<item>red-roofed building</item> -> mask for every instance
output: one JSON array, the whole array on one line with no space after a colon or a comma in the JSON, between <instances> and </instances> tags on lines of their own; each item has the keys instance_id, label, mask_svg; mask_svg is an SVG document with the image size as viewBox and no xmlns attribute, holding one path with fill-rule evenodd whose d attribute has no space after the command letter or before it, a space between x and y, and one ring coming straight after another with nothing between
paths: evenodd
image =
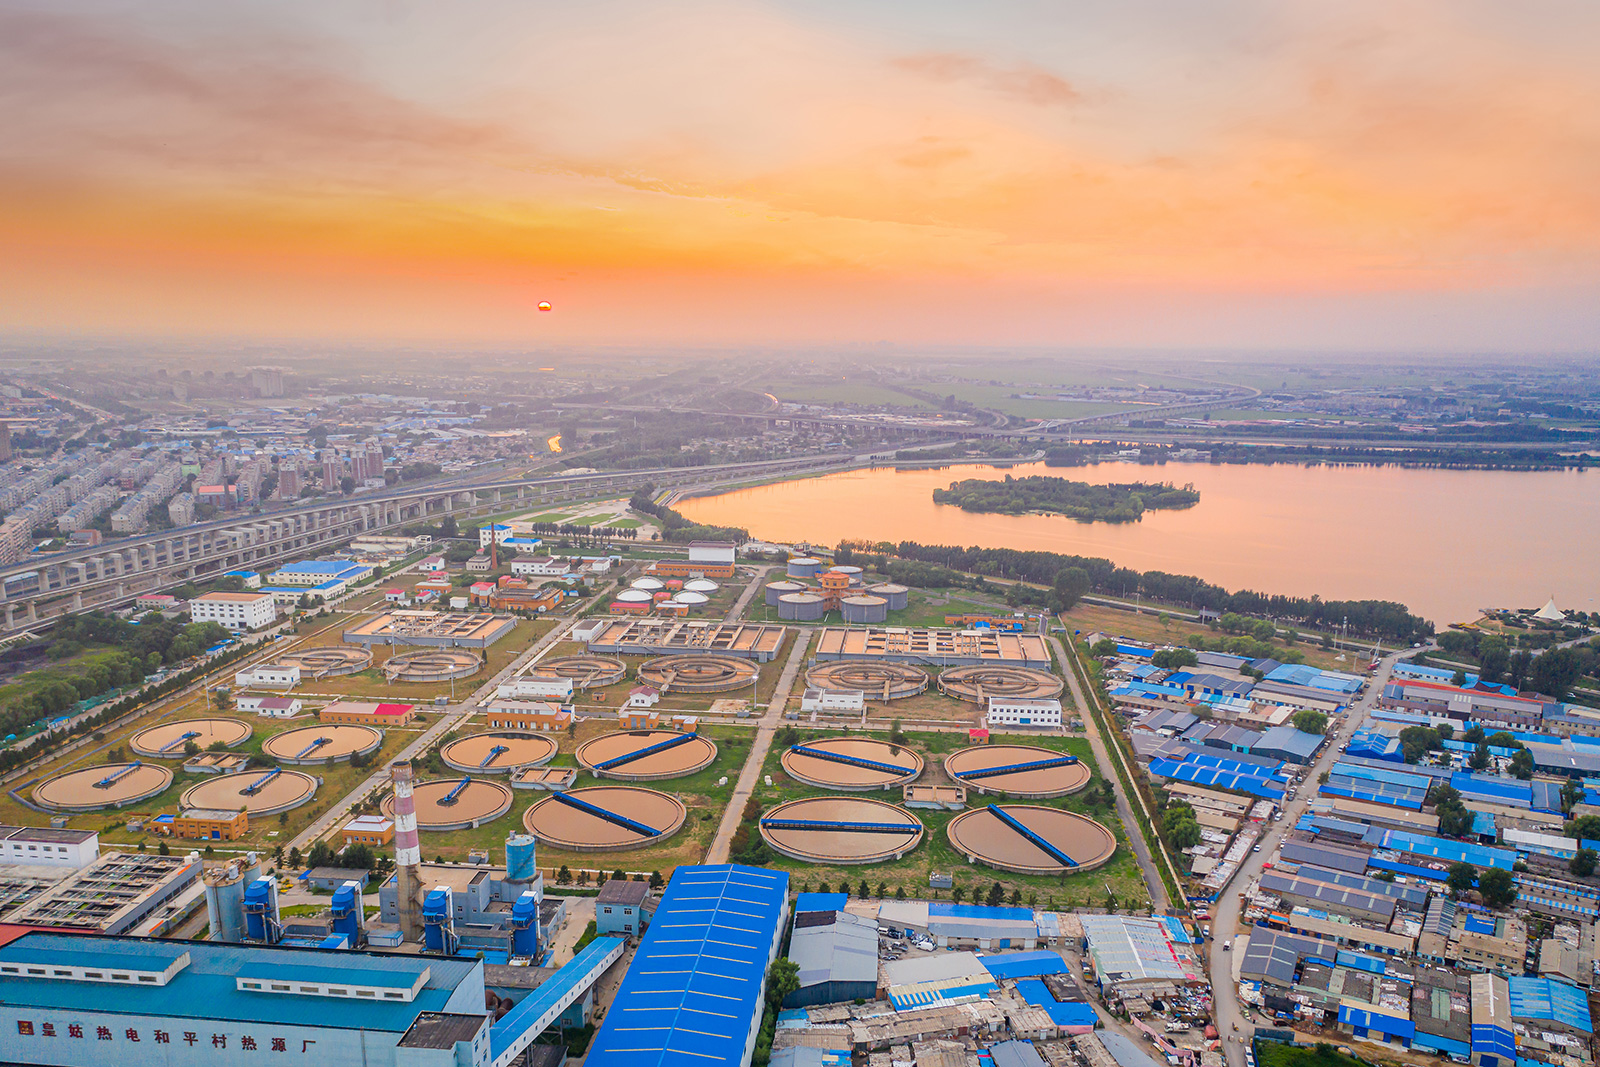
<instances>
[{"instance_id":1,"label":"red-roofed building","mask_svg":"<svg viewBox=\"0 0 1600 1067\"><path fill-rule=\"evenodd\" d=\"M375 726L379 728L408 725L415 716L415 706L407 704L381 704L353 701L337 701L323 708L318 714L320 721L325 724L341 724Z\"/></svg>"}]
</instances>

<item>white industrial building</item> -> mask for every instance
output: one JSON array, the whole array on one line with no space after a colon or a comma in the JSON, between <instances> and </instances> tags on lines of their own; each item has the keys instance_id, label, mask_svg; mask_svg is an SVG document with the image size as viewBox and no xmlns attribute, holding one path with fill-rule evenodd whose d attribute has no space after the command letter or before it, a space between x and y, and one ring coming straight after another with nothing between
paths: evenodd
<instances>
[{"instance_id":1,"label":"white industrial building","mask_svg":"<svg viewBox=\"0 0 1600 1067\"><path fill-rule=\"evenodd\" d=\"M801 712L863 712L865 708L865 694L859 690L842 690L838 691L816 688L806 688L803 693L801 703Z\"/></svg>"},{"instance_id":2,"label":"white industrial building","mask_svg":"<svg viewBox=\"0 0 1600 1067\"><path fill-rule=\"evenodd\" d=\"M542 700L558 700L566 702L571 700L573 693L573 682L571 678L521 678L508 683L499 685L496 690L496 697L507 699L528 698Z\"/></svg>"},{"instance_id":3,"label":"white industrial building","mask_svg":"<svg viewBox=\"0 0 1600 1067\"><path fill-rule=\"evenodd\" d=\"M1003 726L1018 726L1031 728L1058 729L1062 726L1062 705L1059 699L1025 698L991 698L987 702L986 725L991 728Z\"/></svg>"},{"instance_id":4,"label":"white industrial building","mask_svg":"<svg viewBox=\"0 0 1600 1067\"><path fill-rule=\"evenodd\" d=\"M688 544L688 562L693 563L703 563L731 565L735 563L736 546L730 542L694 541Z\"/></svg>"},{"instance_id":5,"label":"white industrial building","mask_svg":"<svg viewBox=\"0 0 1600 1067\"><path fill-rule=\"evenodd\" d=\"M201 595L188 603L192 620L196 622L215 622L231 630L254 630L271 624L276 618L276 603L272 595L266 593L244 592L214 592Z\"/></svg>"},{"instance_id":6,"label":"white industrial building","mask_svg":"<svg viewBox=\"0 0 1600 1067\"><path fill-rule=\"evenodd\" d=\"M100 856L97 831L30 827L0 826L0 863L13 866L48 867L76 870L85 867Z\"/></svg>"},{"instance_id":7,"label":"white industrial building","mask_svg":"<svg viewBox=\"0 0 1600 1067\"><path fill-rule=\"evenodd\" d=\"M237 709L242 712L252 712L264 717L291 718L300 713L302 709L302 702L298 698L258 696L241 696L236 703Z\"/></svg>"},{"instance_id":8,"label":"white industrial building","mask_svg":"<svg viewBox=\"0 0 1600 1067\"><path fill-rule=\"evenodd\" d=\"M297 665L270 664L257 666L249 670L235 673L235 685L246 688L258 688L289 689L299 684L302 677L301 668Z\"/></svg>"}]
</instances>

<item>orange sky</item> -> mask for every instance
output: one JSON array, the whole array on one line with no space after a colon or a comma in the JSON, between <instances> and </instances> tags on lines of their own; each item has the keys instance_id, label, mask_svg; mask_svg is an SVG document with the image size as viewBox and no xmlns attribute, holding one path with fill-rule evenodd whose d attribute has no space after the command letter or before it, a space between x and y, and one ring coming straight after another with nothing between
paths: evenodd
<instances>
[{"instance_id":1,"label":"orange sky","mask_svg":"<svg viewBox=\"0 0 1600 1067\"><path fill-rule=\"evenodd\" d=\"M1085 4L592 4L574 10L492 0L426 7L401 0L250 6L178 1L107 3L10 4L0 20L0 321L11 334L242 335L533 342L793 342L867 340L960 343L1589 348L1600 318L1600 15L1587 3L1420 2L1132 4L1113 13Z\"/></svg>"}]
</instances>

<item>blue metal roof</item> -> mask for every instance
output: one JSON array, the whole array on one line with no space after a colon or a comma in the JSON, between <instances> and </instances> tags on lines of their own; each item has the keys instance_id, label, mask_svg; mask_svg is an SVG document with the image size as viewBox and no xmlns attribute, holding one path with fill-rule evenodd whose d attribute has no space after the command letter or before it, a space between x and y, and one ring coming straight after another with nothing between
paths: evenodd
<instances>
[{"instance_id":1,"label":"blue metal roof","mask_svg":"<svg viewBox=\"0 0 1600 1067\"><path fill-rule=\"evenodd\" d=\"M392 968L327 965L319 961L302 964L288 964L274 960L263 960L245 964L238 969L238 977L250 979L272 980L321 984L342 982L354 985L396 989L408 989L415 985L419 976L417 972L397 972Z\"/></svg>"},{"instance_id":2,"label":"blue metal roof","mask_svg":"<svg viewBox=\"0 0 1600 1067\"><path fill-rule=\"evenodd\" d=\"M1044 1009L1058 1026L1094 1026L1098 1018L1092 1005L1086 1002L1058 1002L1043 982L1035 978L1026 978L1016 982L1016 989L1026 1003Z\"/></svg>"},{"instance_id":3,"label":"blue metal roof","mask_svg":"<svg viewBox=\"0 0 1600 1067\"><path fill-rule=\"evenodd\" d=\"M1372 827L1364 837L1364 842L1378 848L1394 849L1449 862L1466 862L1478 867L1496 867L1506 870L1512 870L1517 855L1515 851L1490 847L1401 830L1388 830Z\"/></svg>"},{"instance_id":4,"label":"blue metal roof","mask_svg":"<svg viewBox=\"0 0 1600 1067\"><path fill-rule=\"evenodd\" d=\"M1371 1010L1358 1008L1347 1005L1340 1005L1338 1012L1338 1023L1387 1035L1396 1036L1409 1040L1415 1036L1415 1028L1411 1020L1384 1015Z\"/></svg>"},{"instance_id":5,"label":"blue metal roof","mask_svg":"<svg viewBox=\"0 0 1600 1067\"><path fill-rule=\"evenodd\" d=\"M928 904L928 913L930 917L940 917L991 920L1033 921L1034 914L1032 909L1024 907L966 905L935 901Z\"/></svg>"},{"instance_id":6,"label":"blue metal roof","mask_svg":"<svg viewBox=\"0 0 1600 1067\"><path fill-rule=\"evenodd\" d=\"M490 1036L490 1058L495 1061L530 1026L561 1002L564 997L573 992L580 982L613 951L624 943L618 938L601 937L594 940L558 971L502 1017L494 1022Z\"/></svg>"},{"instance_id":7,"label":"blue metal roof","mask_svg":"<svg viewBox=\"0 0 1600 1067\"><path fill-rule=\"evenodd\" d=\"M276 573L307 574L321 574L339 576L352 572L364 572L373 569L370 565L356 563L349 561L321 561L313 560L287 564L277 568Z\"/></svg>"},{"instance_id":8,"label":"blue metal roof","mask_svg":"<svg viewBox=\"0 0 1600 1067\"><path fill-rule=\"evenodd\" d=\"M1590 1034L1594 1033L1586 994L1574 986L1549 978L1514 977L1508 980L1512 1018L1551 1021Z\"/></svg>"},{"instance_id":9,"label":"blue metal roof","mask_svg":"<svg viewBox=\"0 0 1600 1067\"><path fill-rule=\"evenodd\" d=\"M1431 779L1425 776L1385 768L1342 761L1335 762L1331 769L1332 774L1359 779L1364 779L1403 787L1409 790L1427 790L1431 784Z\"/></svg>"},{"instance_id":10,"label":"blue metal roof","mask_svg":"<svg viewBox=\"0 0 1600 1067\"><path fill-rule=\"evenodd\" d=\"M1479 915L1467 915L1464 920L1464 926L1467 931L1481 934L1494 935L1496 931L1496 922L1491 918Z\"/></svg>"},{"instance_id":11,"label":"blue metal roof","mask_svg":"<svg viewBox=\"0 0 1600 1067\"><path fill-rule=\"evenodd\" d=\"M1057 952L1046 950L983 956L981 962L995 979L1015 979L1035 977L1041 975L1067 973L1067 968L1063 959ZM1042 983L1036 983L1042 988Z\"/></svg>"},{"instance_id":12,"label":"blue metal roof","mask_svg":"<svg viewBox=\"0 0 1600 1067\"><path fill-rule=\"evenodd\" d=\"M1285 792L1272 778L1226 771L1220 768L1204 766L1193 762L1158 758L1150 761L1149 770L1151 774L1171 779L1237 791L1274 800L1281 799Z\"/></svg>"},{"instance_id":13,"label":"blue metal roof","mask_svg":"<svg viewBox=\"0 0 1600 1067\"><path fill-rule=\"evenodd\" d=\"M1500 803L1524 807L1531 807L1531 787L1529 782L1492 775L1469 772L1458 772L1452 776L1450 784L1465 797L1476 797Z\"/></svg>"},{"instance_id":14,"label":"blue metal roof","mask_svg":"<svg viewBox=\"0 0 1600 1067\"><path fill-rule=\"evenodd\" d=\"M840 893L799 893L796 898L795 913L820 912L839 912L845 910L849 895Z\"/></svg>"},{"instance_id":15,"label":"blue metal roof","mask_svg":"<svg viewBox=\"0 0 1600 1067\"><path fill-rule=\"evenodd\" d=\"M784 872L740 865L678 867L585 1060L589 1067L742 1067L748 1034L759 1018L766 969L773 954L787 905L788 877Z\"/></svg>"},{"instance_id":16,"label":"blue metal roof","mask_svg":"<svg viewBox=\"0 0 1600 1067\"><path fill-rule=\"evenodd\" d=\"M1515 1041L1511 1031L1503 1027L1480 1024L1473 1024L1470 1029L1472 1050L1474 1054L1486 1054L1495 1056L1508 1065L1516 1059Z\"/></svg>"},{"instance_id":17,"label":"blue metal roof","mask_svg":"<svg viewBox=\"0 0 1600 1067\"><path fill-rule=\"evenodd\" d=\"M1376 803L1419 811L1424 802L1425 793L1400 786L1363 779L1356 779L1337 774L1331 776L1327 782L1319 785L1319 794L1341 796L1372 803Z\"/></svg>"},{"instance_id":18,"label":"blue metal roof","mask_svg":"<svg viewBox=\"0 0 1600 1067\"><path fill-rule=\"evenodd\" d=\"M1335 962L1337 966L1343 966L1369 973L1383 975L1386 971L1386 963L1379 959L1359 953L1343 950L1336 952Z\"/></svg>"},{"instance_id":19,"label":"blue metal roof","mask_svg":"<svg viewBox=\"0 0 1600 1067\"><path fill-rule=\"evenodd\" d=\"M477 1007L481 1008L481 961L450 957L430 957L338 950L74 935L39 931L0 947L0 962L22 961L25 955L80 965L86 959L115 957L118 965L134 968L141 957L151 969L166 969L175 950L189 952L191 961L163 986L5 977L5 998L8 1004L55 1010L160 1015L169 1017L404 1032L422 1011L446 1011L453 993L476 973L478 977ZM379 980L411 986L423 971L429 972L423 987L411 1001L322 997L239 990L237 981L246 971L264 965L274 974L308 971L321 976L318 981L377 985Z\"/></svg>"}]
</instances>

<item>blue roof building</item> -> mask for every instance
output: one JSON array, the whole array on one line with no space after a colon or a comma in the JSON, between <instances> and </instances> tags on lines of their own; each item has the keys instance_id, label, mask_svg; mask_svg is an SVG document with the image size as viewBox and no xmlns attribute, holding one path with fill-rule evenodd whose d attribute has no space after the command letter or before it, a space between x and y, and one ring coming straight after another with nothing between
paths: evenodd
<instances>
[{"instance_id":1,"label":"blue roof building","mask_svg":"<svg viewBox=\"0 0 1600 1067\"><path fill-rule=\"evenodd\" d=\"M1513 1020L1544 1022L1571 1033L1592 1036L1593 1029L1587 996L1583 990L1552 978L1512 977L1509 981L1510 1013Z\"/></svg>"},{"instance_id":2,"label":"blue roof building","mask_svg":"<svg viewBox=\"0 0 1600 1067\"><path fill-rule=\"evenodd\" d=\"M1297 764L1305 764L1311 761L1324 739L1323 735L1305 733L1291 726L1275 726L1263 732L1259 741L1254 744L1250 751Z\"/></svg>"},{"instance_id":3,"label":"blue roof building","mask_svg":"<svg viewBox=\"0 0 1600 1067\"><path fill-rule=\"evenodd\" d=\"M780 871L736 865L678 867L586 1058L586 1067L749 1067L761 1023L767 968L777 954L787 909L788 875Z\"/></svg>"}]
</instances>

